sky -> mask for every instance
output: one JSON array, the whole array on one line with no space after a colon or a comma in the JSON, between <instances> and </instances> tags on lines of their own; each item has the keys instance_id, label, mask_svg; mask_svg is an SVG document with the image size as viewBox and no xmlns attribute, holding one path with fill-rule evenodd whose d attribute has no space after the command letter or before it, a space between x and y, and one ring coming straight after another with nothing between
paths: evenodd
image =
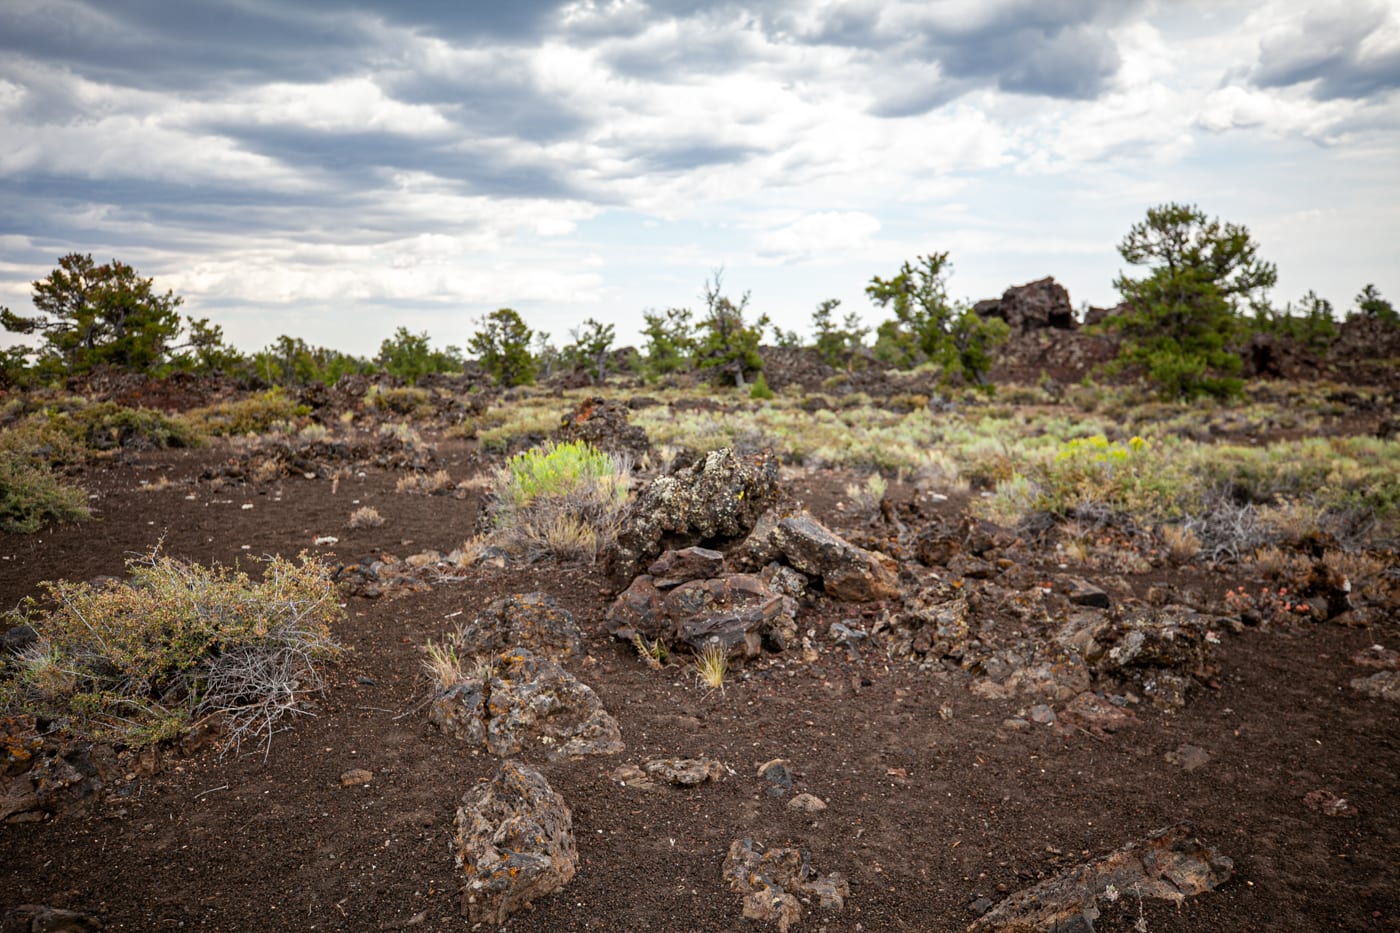
<instances>
[{"instance_id":1,"label":"sky","mask_svg":"<svg viewBox=\"0 0 1400 933\"><path fill-rule=\"evenodd\" d=\"M381 0L0 0L0 305L31 314L30 287L70 251L123 261L184 298L184 313L212 320L239 349L257 350L284 334L366 356L398 327L464 347L484 313L509 306L560 346L586 318L616 325L620 344L636 343L644 310L701 306L704 282L721 272L723 291L787 329L809 332L813 308L832 297L873 325L883 318L863 287L923 253L950 253L949 294L974 301L1052 274L1078 306L1116 304L1117 244L1150 207L1177 200L1247 228L1280 275L1272 297L1279 306L1313 289L1344 311L1367 282L1400 299L1400 0L758 0L575 0Z\"/></svg>"}]
</instances>

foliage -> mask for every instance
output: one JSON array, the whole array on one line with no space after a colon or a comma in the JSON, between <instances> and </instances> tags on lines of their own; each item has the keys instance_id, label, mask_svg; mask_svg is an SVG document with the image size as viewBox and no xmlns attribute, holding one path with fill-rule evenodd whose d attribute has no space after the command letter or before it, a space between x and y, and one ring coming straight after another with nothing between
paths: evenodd
<instances>
[{"instance_id":1,"label":"foliage","mask_svg":"<svg viewBox=\"0 0 1400 933\"><path fill-rule=\"evenodd\" d=\"M364 402L367 407L378 411L420 418L430 417L434 412L434 394L427 389L414 386L394 387L375 384L368 389L364 397Z\"/></svg>"},{"instance_id":2,"label":"foliage","mask_svg":"<svg viewBox=\"0 0 1400 933\"><path fill-rule=\"evenodd\" d=\"M571 329L570 335L574 341L563 349L564 359L574 366L584 369L595 383L601 382L608 374L613 342L615 338L615 325L603 324L592 318L587 318L581 326Z\"/></svg>"},{"instance_id":3,"label":"foliage","mask_svg":"<svg viewBox=\"0 0 1400 933\"><path fill-rule=\"evenodd\" d=\"M33 284L33 303L39 315L25 318L0 307L0 322L9 332L44 335L38 367L51 375L86 372L99 364L140 371L151 371L164 360L182 326L177 309L183 301L168 290L163 296L154 290L152 279L140 279L133 267L115 260L98 266L90 255L71 253L60 258L58 268Z\"/></svg>"},{"instance_id":4,"label":"foliage","mask_svg":"<svg viewBox=\"0 0 1400 933\"><path fill-rule=\"evenodd\" d=\"M12 533L33 533L50 522L83 520L89 517L86 492L81 488L66 483L52 471L50 463L79 459L81 454L72 441L47 424L32 423L0 431L0 530Z\"/></svg>"},{"instance_id":5,"label":"foliage","mask_svg":"<svg viewBox=\"0 0 1400 933\"><path fill-rule=\"evenodd\" d=\"M347 375L364 374L370 371L370 365L360 358L328 348L310 346L302 339L284 335L249 359L247 364L252 370L252 375L273 386L305 386L315 383L331 386Z\"/></svg>"},{"instance_id":6,"label":"foliage","mask_svg":"<svg viewBox=\"0 0 1400 933\"><path fill-rule=\"evenodd\" d=\"M469 350L475 354L482 368L499 384L507 387L531 384L535 379L536 363L529 350L533 333L513 309L503 308L493 312L481 321L478 329L469 342Z\"/></svg>"},{"instance_id":7,"label":"foliage","mask_svg":"<svg viewBox=\"0 0 1400 933\"><path fill-rule=\"evenodd\" d=\"M613 542L627 497L631 464L623 457L603 453L581 440L531 449L509 459L497 473L491 511L496 540L507 549L534 558L550 555L566 558L594 560L599 552Z\"/></svg>"},{"instance_id":8,"label":"foliage","mask_svg":"<svg viewBox=\"0 0 1400 933\"><path fill-rule=\"evenodd\" d=\"M786 349L796 349L802 347L802 340L800 334L794 329L784 329L774 323L772 329L775 346Z\"/></svg>"},{"instance_id":9,"label":"foliage","mask_svg":"<svg viewBox=\"0 0 1400 933\"><path fill-rule=\"evenodd\" d=\"M1257 258L1257 248L1245 227L1209 218L1195 206L1171 203L1148 209L1146 220L1134 225L1117 249L1129 264L1151 266L1150 274L1137 280L1121 273L1115 282L1129 310L1109 319L1126 337L1119 363L1140 365L1164 397L1233 396L1241 392L1239 357L1229 347L1237 335L1244 306L1262 307L1264 292L1276 283L1276 267Z\"/></svg>"},{"instance_id":10,"label":"foliage","mask_svg":"<svg viewBox=\"0 0 1400 933\"><path fill-rule=\"evenodd\" d=\"M697 338L690 309L670 308L663 315L650 310L643 314L645 325L642 332L646 340L646 352L643 365L645 373L654 378L686 369L691 365L697 346Z\"/></svg>"},{"instance_id":11,"label":"foliage","mask_svg":"<svg viewBox=\"0 0 1400 933\"><path fill-rule=\"evenodd\" d=\"M434 373L460 372L464 362L459 348L450 345L443 350L431 349L429 335L425 332L414 336L406 327L399 326L391 337L384 340L374 361L375 365L390 375L396 376L413 385L426 375Z\"/></svg>"},{"instance_id":12,"label":"foliage","mask_svg":"<svg viewBox=\"0 0 1400 933\"><path fill-rule=\"evenodd\" d=\"M1297 309L1290 303L1281 311L1266 305L1256 308L1254 326L1260 332L1279 335L1296 341L1316 352L1324 351L1336 337L1338 332L1331 303L1310 290L1300 301Z\"/></svg>"},{"instance_id":13,"label":"foliage","mask_svg":"<svg viewBox=\"0 0 1400 933\"><path fill-rule=\"evenodd\" d=\"M700 323L700 334L696 349L697 368L710 371L711 380L718 384L732 381L736 388L744 389L748 378L762 369L763 361L758 352L762 331L770 323L764 315L751 324L743 319L751 296L746 292L737 304L722 294L722 272L716 272L712 279L706 281L703 292L706 305L706 315Z\"/></svg>"},{"instance_id":14,"label":"foliage","mask_svg":"<svg viewBox=\"0 0 1400 933\"><path fill-rule=\"evenodd\" d=\"M749 395L751 399L758 400L772 400L776 395L768 385L764 374L760 371L757 375L750 389Z\"/></svg>"},{"instance_id":15,"label":"foliage","mask_svg":"<svg viewBox=\"0 0 1400 933\"><path fill-rule=\"evenodd\" d=\"M283 714L304 712L295 705L307 690L321 689L320 661L341 651L330 636L330 626L343 617L323 564L304 555L297 564L278 557L270 559L259 582L217 565L207 568L153 553L128 561L129 580L116 583L45 582L43 602L29 597L9 618L29 625L38 636L36 644L21 657L10 701L22 711L59 724L74 735L138 746L173 737L204 715L215 713L228 717L231 745L256 737L268 744Z\"/></svg>"},{"instance_id":16,"label":"foliage","mask_svg":"<svg viewBox=\"0 0 1400 933\"><path fill-rule=\"evenodd\" d=\"M876 305L893 310L894 319L881 324L877 330L876 356L886 362L908 368L930 361L942 368L944 382L960 376L979 386L986 386L986 376L992 364L991 349L1007 340L1009 329L1005 322L995 318L983 319L968 306L955 306L948 298L944 273L952 268L946 252L917 257L917 266L904 261L898 274L889 279L873 277L865 292Z\"/></svg>"},{"instance_id":17,"label":"foliage","mask_svg":"<svg viewBox=\"0 0 1400 933\"><path fill-rule=\"evenodd\" d=\"M861 326L861 321L857 312L847 312L840 328L834 323L833 315L840 303L840 299L826 299L819 304L812 317L816 349L826 363L833 368L849 368L870 332L869 328Z\"/></svg>"},{"instance_id":18,"label":"foliage","mask_svg":"<svg viewBox=\"0 0 1400 933\"><path fill-rule=\"evenodd\" d=\"M248 368L250 364L246 357L235 348L226 343L221 326L211 324L208 319L187 318L189 331L186 343L172 350L173 354L168 365L169 370L203 374L220 373L235 373Z\"/></svg>"},{"instance_id":19,"label":"foliage","mask_svg":"<svg viewBox=\"0 0 1400 933\"><path fill-rule=\"evenodd\" d=\"M1400 325L1400 313L1397 313L1391 302L1383 298L1374 284L1367 284L1355 298L1356 310L1362 316L1374 318L1393 325Z\"/></svg>"},{"instance_id":20,"label":"foliage","mask_svg":"<svg viewBox=\"0 0 1400 933\"><path fill-rule=\"evenodd\" d=\"M72 412L56 413L51 419L56 427L86 449L96 451L132 448L141 449L197 447L204 444L204 437L191 422L156 410L127 408L114 402L102 402L80 408Z\"/></svg>"},{"instance_id":21,"label":"foliage","mask_svg":"<svg viewBox=\"0 0 1400 933\"><path fill-rule=\"evenodd\" d=\"M239 435L263 433L280 423L292 422L309 414L311 409L290 399L280 387L275 388L234 401L223 402L187 412L186 418L200 430L211 435Z\"/></svg>"}]
</instances>

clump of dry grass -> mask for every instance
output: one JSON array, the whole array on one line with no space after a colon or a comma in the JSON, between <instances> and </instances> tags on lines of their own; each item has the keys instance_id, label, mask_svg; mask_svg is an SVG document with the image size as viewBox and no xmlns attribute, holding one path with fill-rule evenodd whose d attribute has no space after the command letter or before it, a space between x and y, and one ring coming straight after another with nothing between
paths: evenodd
<instances>
[{"instance_id":1,"label":"clump of dry grass","mask_svg":"<svg viewBox=\"0 0 1400 933\"><path fill-rule=\"evenodd\" d=\"M347 523L348 528L355 530L382 526L385 520L375 508L368 506L362 506L351 513Z\"/></svg>"},{"instance_id":2,"label":"clump of dry grass","mask_svg":"<svg viewBox=\"0 0 1400 933\"><path fill-rule=\"evenodd\" d=\"M692 663L692 671L699 683L713 690L723 691L726 677L729 669L727 654L722 645L712 642L703 647Z\"/></svg>"},{"instance_id":3,"label":"clump of dry grass","mask_svg":"<svg viewBox=\"0 0 1400 933\"><path fill-rule=\"evenodd\" d=\"M403 476L396 483L395 490L399 493L431 495L445 494L456 488L449 474L446 470L438 470L430 474L426 473L414 473Z\"/></svg>"},{"instance_id":4,"label":"clump of dry grass","mask_svg":"<svg viewBox=\"0 0 1400 933\"><path fill-rule=\"evenodd\" d=\"M1199 537L1190 530L1179 525L1165 525L1160 528L1160 534L1169 560L1175 564L1186 564L1198 557L1202 547Z\"/></svg>"}]
</instances>

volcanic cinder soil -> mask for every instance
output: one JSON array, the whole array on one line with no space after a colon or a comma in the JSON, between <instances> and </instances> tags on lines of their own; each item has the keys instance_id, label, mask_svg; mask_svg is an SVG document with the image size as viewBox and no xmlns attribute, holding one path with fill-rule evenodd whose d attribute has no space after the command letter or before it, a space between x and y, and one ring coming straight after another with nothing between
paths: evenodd
<instances>
[{"instance_id":1,"label":"volcanic cinder soil","mask_svg":"<svg viewBox=\"0 0 1400 933\"><path fill-rule=\"evenodd\" d=\"M1210 624L1210 664L1179 709L1163 709L1129 682L1093 687L1132 715L1111 731L1086 727L1064 713L1070 701L1018 690L952 659L893 651L901 601L838 602L816 590L799 600L795 625L809 645L736 661L721 691L698 684L683 653L657 671L603 627L618 586L599 565L548 560L474 564L419 586L387 587L377 599L348 592L336 637L351 651L329 670L330 686L264 748L222 755L217 745L122 757L96 797L39 821L0 824L0 913L30 903L73 909L100 919L107 930L460 930L472 927L461 911L462 875L450 849L454 813L465 790L495 773L500 760L430 725L423 645L441 640L499 596L542 591L575 617L587 654L565 664L618 720L626 750L616 755L557 760L531 749L522 754L569 804L579 859L572 881L508 919L509 931L614 930L722 931L776 928L746 918L722 871L734 840L801 848L815 873L840 872L851 890L839 912L805 902L796 930L963 930L1009 895L1183 820L1234 868L1220 887L1174 904L1123 889L1098 899L1095 931L1400 930L1400 704L1360 694L1350 683L1373 671L1353 659L1371 646L1400 647L1395 606L1374 610L1364 626L1305 618L1268 625ZM314 551L333 565L459 548L477 523L482 486L468 484L457 497L396 493L401 470L364 464L334 480L294 473L262 481L216 483L207 478L232 456L228 441L201 449L128 451L89 463L77 476L92 496L93 520L0 539L0 605L12 606L46 580L121 576L125 559L155 547L182 560L252 567L257 556ZM897 554L903 586L1024 592L1020 579L1058 592L1070 576L1104 589L1116 606L1161 603L1166 590L1223 612L1223 593L1246 579L1238 568L1156 562L1125 574L1068 566L1048 549L1009 545L977 568ZM785 466L782 490L835 531L872 546L881 535L913 541L926 526L960 527L970 496L928 496L909 483L892 482L887 496L902 532L848 506L849 472ZM703 756L723 763L721 780L687 788L627 786L614 771L653 758ZM474 442L426 431L439 467L462 481L485 471ZM777 796L757 770L775 758L787 761L793 788ZM996 616L1005 645L1032 634L1025 614ZM346 518L362 505L377 509L385 524L350 531ZM815 813L788 807L804 792L827 804Z\"/></svg>"}]
</instances>

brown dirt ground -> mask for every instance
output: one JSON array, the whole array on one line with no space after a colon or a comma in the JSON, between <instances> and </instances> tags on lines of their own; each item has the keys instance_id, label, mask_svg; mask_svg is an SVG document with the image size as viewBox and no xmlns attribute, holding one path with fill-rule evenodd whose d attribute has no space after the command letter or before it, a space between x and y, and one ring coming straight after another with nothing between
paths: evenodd
<instances>
[{"instance_id":1,"label":"brown dirt ground","mask_svg":"<svg viewBox=\"0 0 1400 933\"><path fill-rule=\"evenodd\" d=\"M1374 641L1396 646L1396 619L1370 630L1320 626L1229 635L1219 649L1219 683L1175 716L1143 709L1140 725L1106 738L999 728L1023 703L975 698L958 674L928 672L869 653L858 663L831 646L810 666L777 655L736 672L723 693L706 692L679 668L655 673L600 632L606 585L594 568L543 564L480 572L421 594L377 601L351 599L339 635L354 653L334 670L332 691L263 755L174 757L91 810L42 823L0 826L0 910L33 902L94 912L113 930L465 929L448 837L458 797L497 765L426 724L420 650L499 595L543 589L575 614L588 639L589 658L571 666L620 720L628 750L614 758L537 763L572 809L581 867L568 888L510 919L509 930L755 930L720 877L728 844L738 836L804 848L817 872L841 871L853 892L840 914L810 909L799 930L961 930L976 917L970 902L1017 890L1076 862L1185 818L1237 865L1231 882L1179 906L1143 904L1148 930L1400 930L1400 706L1355 696L1345 685L1361 672L1347 658ZM476 502L395 494L393 475L373 470L339 484L300 478L215 492L189 481L222 455L215 449L143 453L88 468L82 479L95 496L96 520L28 536L0 536L0 605L11 606L43 579L120 574L123 557L162 543L171 555L207 563L310 549L317 534L338 534L337 556L346 562L373 551L451 550L470 533ZM660 793L621 787L607 776L622 761L693 755L717 756L732 770L720 784ZM790 759L799 775L796 788L827 800L826 812L800 816L762 792L755 768L777 756ZM1319 788L1347 798L1360 814L1331 819L1304 806L1303 795ZM1140 906L1130 895L1104 907L1099 932L1134 929ZM864 610L822 602L798 619L816 630ZM388 522L378 530L345 531L354 500L377 507ZM1183 743L1207 749L1210 763L1189 773L1163 758ZM799 485L799 494L824 505L840 495L818 479ZM338 776L355 767L374 772L370 785L342 787ZM460 480L468 451L443 447L445 466ZM163 476L171 486L143 492L137 484Z\"/></svg>"}]
</instances>

